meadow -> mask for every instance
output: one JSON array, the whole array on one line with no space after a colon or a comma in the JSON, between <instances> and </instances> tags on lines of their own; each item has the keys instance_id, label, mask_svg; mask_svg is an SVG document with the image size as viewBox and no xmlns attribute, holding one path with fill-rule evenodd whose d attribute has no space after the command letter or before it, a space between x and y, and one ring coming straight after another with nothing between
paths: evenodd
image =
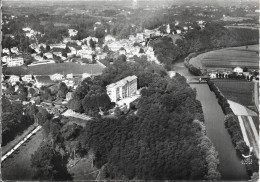
<instances>
[{"instance_id":1,"label":"meadow","mask_svg":"<svg viewBox=\"0 0 260 182\"><path fill-rule=\"evenodd\" d=\"M31 66L26 68L26 69L23 67L8 67L3 70L3 74L8 75L22 75L26 74L41 75L51 75L56 73L65 74L71 74L69 73L76 74L80 74L87 73L97 75L97 74L101 74L104 68L97 64L90 64L84 65L68 62L70 63L62 63L44 64Z\"/></svg>"},{"instance_id":2,"label":"meadow","mask_svg":"<svg viewBox=\"0 0 260 182\"><path fill-rule=\"evenodd\" d=\"M253 96L254 82L243 81L239 80L228 80L226 79L222 80L216 79L218 80L213 80L213 81L215 84L220 90L228 100L232 100L232 101L236 102L245 106L253 106L254 104L253 100Z\"/></svg>"},{"instance_id":3,"label":"meadow","mask_svg":"<svg viewBox=\"0 0 260 182\"><path fill-rule=\"evenodd\" d=\"M260 45L249 45L247 48L246 46L236 47L226 48L218 50L207 52L190 59L190 63L196 67L199 68L213 69L220 68L226 68L231 69L238 66L243 68L246 67L249 69L258 69L259 67L259 53L258 46Z\"/></svg>"}]
</instances>

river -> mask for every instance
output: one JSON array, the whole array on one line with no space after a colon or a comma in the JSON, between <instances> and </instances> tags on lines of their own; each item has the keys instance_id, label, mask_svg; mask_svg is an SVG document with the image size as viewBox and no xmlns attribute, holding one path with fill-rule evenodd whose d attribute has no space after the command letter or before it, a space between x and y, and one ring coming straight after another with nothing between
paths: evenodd
<instances>
[{"instance_id":1,"label":"river","mask_svg":"<svg viewBox=\"0 0 260 182\"><path fill-rule=\"evenodd\" d=\"M241 164L241 160L238 156L234 147L232 143L231 138L224 125L224 118L225 116L219 104L214 92L211 92L207 84L191 84L192 88L196 89L197 93L197 100L201 101L204 116L207 135L210 139L215 147L219 155L220 164L218 168L221 174L222 180L249 180L246 170L245 166ZM184 65L182 58L181 60L177 61L173 66L173 70L179 73L184 76L193 76Z\"/></svg>"}]
</instances>

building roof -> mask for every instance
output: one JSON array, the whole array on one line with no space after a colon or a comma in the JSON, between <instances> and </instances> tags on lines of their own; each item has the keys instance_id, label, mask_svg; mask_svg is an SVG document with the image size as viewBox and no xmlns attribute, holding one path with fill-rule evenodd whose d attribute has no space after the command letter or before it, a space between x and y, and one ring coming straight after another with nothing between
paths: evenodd
<instances>
[{"instance_id":1,"label":"building roof","mask_svg":"<svg viewBox=\"0 0 260 182\"><path fill-rule=\"evenodd\" d=\"M129 76L115 83L113 83L109 85L107 85L107 89L115 87L119 87L124 85L128 82L130 82L138 78L136 77L138 76L132 75L134 76Z\"/></svg>"}]
</instances>

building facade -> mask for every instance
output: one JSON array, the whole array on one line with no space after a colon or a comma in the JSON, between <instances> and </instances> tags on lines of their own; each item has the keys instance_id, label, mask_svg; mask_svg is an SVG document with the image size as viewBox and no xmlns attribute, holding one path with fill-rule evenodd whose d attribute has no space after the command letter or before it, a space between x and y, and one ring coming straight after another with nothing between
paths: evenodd
<instances>
[{"instance_id":1,"label":"building facade","mask_svg":"<svg viewBox=\"0 0 260 182\"><path fill-rule=\"evenodd\" d=\"M112 102L116 102L125 98L129 97L134 94L137 90L137 78L134 74L133 76L129 76L115 83L113 83L111 84L106 87L108 96L110 97L111 101Z\"/></svg>"}]
</instances>

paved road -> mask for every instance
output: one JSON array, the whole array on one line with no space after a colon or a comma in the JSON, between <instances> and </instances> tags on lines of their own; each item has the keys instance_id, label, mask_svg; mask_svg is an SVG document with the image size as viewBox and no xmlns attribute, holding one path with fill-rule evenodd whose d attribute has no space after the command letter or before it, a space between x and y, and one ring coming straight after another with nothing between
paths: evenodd
<instances>
[{"instance_id":1,"label":"paved road","mask_svg":"<svg viewBox=\"0 0 260 182\"><path fill-rule=\"evenodd\" d=\"M21 146L22 146L22 144L26 142L31 136L37 132L42 128L41 126L37 126L36 128L25 137L17 144L8 152L3 156L1 158L1 162L2 162L14 152Z\"/></svg>"}]
</instances>

